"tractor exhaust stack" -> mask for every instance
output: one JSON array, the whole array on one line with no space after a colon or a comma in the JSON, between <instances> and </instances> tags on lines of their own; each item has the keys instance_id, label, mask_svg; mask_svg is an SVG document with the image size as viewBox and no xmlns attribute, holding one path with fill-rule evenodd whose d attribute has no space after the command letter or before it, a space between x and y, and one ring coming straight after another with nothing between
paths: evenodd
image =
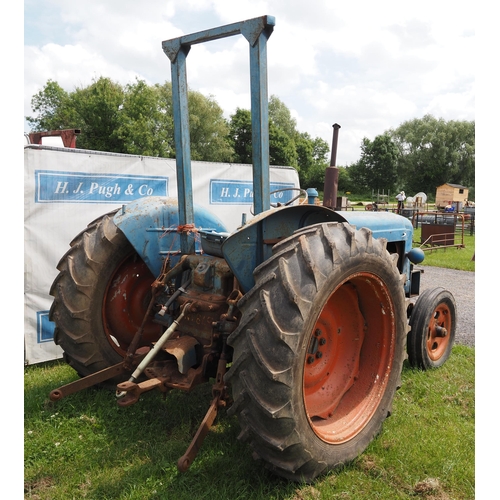
<instances>
[{"instance_id":1,"label":"tractor exhaust stack","mask_svg":"<svg viewBox=\"0 0 500 500\"><path fill-rule=\"evenodd\" d=\"M336 123L332 126L334 130L333 134L332 147L330 165L325 171L324 194L324 198L323 205L333 209L337 208L338 177L339 171L336 165L336 160L339 129L342 127Z\"/></svg>"}]
</instances>

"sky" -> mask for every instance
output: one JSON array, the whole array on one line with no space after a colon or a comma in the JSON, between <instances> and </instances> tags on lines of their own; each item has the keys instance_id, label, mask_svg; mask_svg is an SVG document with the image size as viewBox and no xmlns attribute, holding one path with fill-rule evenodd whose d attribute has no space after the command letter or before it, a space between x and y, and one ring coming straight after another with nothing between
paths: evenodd
<instances>
[{"instance_id":1,"label":"sky","mask_svg":"<svg viewBox=\"0 0 500 500\"><path fill-rule=\"evenodd\" d=\"M405 122L428 114L447 120L475 120L475 63L477 54L474 17L470 9L460 8L460 2L447 0L410 2L383 0L375 2L316 0L142 0L120 0L73 2L58 0L24 0L24 59L23 116L32 116L31 99L51 78L69 92L103 76L124 85L140 79L152 84L170 81L170 62L162 50L161 41L211 28L265 15L275 16L276 26L267 44L268 60L268 93L276 96L289 108L298 130L323 139L331 146L334 122L340 124L336 165L347 166L360 159L362 138L374 139L378 135ZM191 47L187 61L188 83L191 89L215 98L227 118L239 108L250 109L248 41L240 35Z\"/></svg>"}]
</instances>

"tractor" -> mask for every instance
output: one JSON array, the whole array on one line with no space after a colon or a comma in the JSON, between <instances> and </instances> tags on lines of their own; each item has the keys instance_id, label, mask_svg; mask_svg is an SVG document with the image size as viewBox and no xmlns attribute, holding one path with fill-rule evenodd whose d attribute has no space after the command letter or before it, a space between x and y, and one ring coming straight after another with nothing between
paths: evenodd
<instances>
[{"instance_id":1,"label":"tractor","mask_svg":"<svg viewBox=\"0 0 500 500\"><path fill-rule=\"evenodd\" d=\"M339 126L334 126L334 149L326 175L324 204L306 203L307 192L299 188L282 204L271 203L269 172L269 128L267 81L267 42L276 24L273 16L263 16L163 41L162 46L171 63L178 197L146 197L134 201L96 219L75 237L57 266L58 274L50 289L53 300L49 318L55 323L54 342L62 348L64 358L80 378L49 393L52 402L94 385L114 388L119 406L135 404L144 392L156 389L164 394L173 389L188 392L200 384L212 383L212 401L187 450L177 463L179 471L187 471L222 406L238 418L242 438L272 472L288 480L309 482L362 453L379 432L391 409L405 360L422 369L440 367L450 356L455 334L456 310L453 294L441 287L419 294L421 271L413 267L423 261L423 251L412 248L413 227L409 220L391 212L340 211L335 204L337 186L335 157ZM232 232L206 208L194 204L192 189L186 63L191 45L240 34L249 42L253 157L253 216Z\"/></svg>"}]
</instances>

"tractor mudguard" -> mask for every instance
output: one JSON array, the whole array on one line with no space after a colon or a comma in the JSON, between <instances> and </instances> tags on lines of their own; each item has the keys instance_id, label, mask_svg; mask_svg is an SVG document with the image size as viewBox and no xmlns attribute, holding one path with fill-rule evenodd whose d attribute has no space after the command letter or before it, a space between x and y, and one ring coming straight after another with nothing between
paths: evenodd
<instances>
[{"instance_id":1,"label":"tractor mudguard","mask_svg":"<svg viewBox=\"0 0 500 500\"><path fill-rule=\"evenodd\" d=\"M272 247L280 241L290 236L298 229L318 223L325 222L345 222L344 218L340 213L323 206L303 204L279 207L268 210L257 215L244 226L231 234L222 244L222 254L246 294L255 284L253 274L256 267L272 256Z\"/></svg>"},{"instance_id":2,"label":"tractor mudguard","mask_svg":"<svg viewBox=\"0 0 500 500\"><path fill-rule=\"evenodd\" d=\"M233 233L222 243L222 254L246 294L255 284L253 272L257 266L272 256L272 247L280 241L292 235L296 230L322 222L347 222L358 229L365 227L371 230L375 238L385 238L389 243L393 242L403 248L393 248L402 256L407 255L412 248L413 227L409 220L399 215L389 212L334 211L321 205L301 205L285 206L268 210L256 216L247 224ZM400 271L408 277L405 289L409 294L411 283L411 275L410 262L406 259L401 259Z\"/></svg>"},{"instance_id":3,"label":"tractor mudguard","mask_svg":"<svg viewBox=\"0 0 500 500\"><path fill-rule=\"evenodd\" d=\"M136 200L122 207L115 215L113 220L116 225L123 233L154 275L159 276L165 257L171 256L172 266L176 263L180 255L180 243L179 232L184 229L179 228L178 204L176 198L162 197L149 197ZM196 253L201 253L201 246L199 232L228 234L224 223L216 216L203 207L194 205L194 228L184 228L190 232L189 236L195 239Z\"/></svg>"}]
</instances>

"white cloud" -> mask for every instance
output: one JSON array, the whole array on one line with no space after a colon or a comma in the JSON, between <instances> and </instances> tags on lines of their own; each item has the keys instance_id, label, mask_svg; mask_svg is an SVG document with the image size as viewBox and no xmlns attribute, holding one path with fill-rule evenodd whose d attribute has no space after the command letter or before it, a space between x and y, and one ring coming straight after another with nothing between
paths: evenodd
<instances>
[{"instance_id":1,"label":"white cloud","mask_svg":"<svg viewBox=\"0 0 500 500\"><path fill-rule=\"evenodd\" d=\"M106 76L121 83L131 82L137 76L151 83L162 83L170 78L170 63L161 49L161 41L182 35L267 14L276 16L276 26L268 44L269 93L277 95L291 110L300 130L331 142L331 125L335 120L342 125L338 154L339 162L349 163L358 160L362 136L371 138L404 121L431 113L446 119L474 119L474 73L475 69L474 22L469 12L449 1L433 2L422 0L417 6L398 1L332 3L328 0L270 0L266 1L200 0L151 0L143 3L132 0L87 1L78 3L56 0L44 2L43 15L37 15L39 4L31 0L25 0L25 13L29 45L25 47L25 115L31 114L29 103L32 95L41 89L49 78L56 81L67 90L90 83L93 77ZM188 82L191 88L213 96L229 116L237 107L249 107L249 75L248 44L242 36L192 47L188 60Z\"/></svg>"}]
</instances>

